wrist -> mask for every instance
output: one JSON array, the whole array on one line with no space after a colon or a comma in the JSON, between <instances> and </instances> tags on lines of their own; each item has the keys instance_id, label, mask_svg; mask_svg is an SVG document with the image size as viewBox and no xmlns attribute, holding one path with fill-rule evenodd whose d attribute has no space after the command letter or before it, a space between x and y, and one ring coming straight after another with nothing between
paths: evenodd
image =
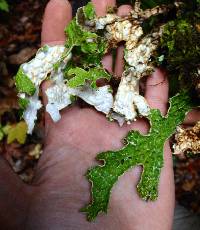
<instances>
[{"instance_id":1,"label":"wrist","mask_svg":"<svg viewBox=\"0 0 200 230\"><path fill-rule=\"evenodd\" d=\"M27 185L24 184L21 180L12 170L9 166L7 162L1 157L0 158L0 208L1 212L0 217L0 225L2 226L6 229L24 229L20 227L23 226L26 218L27 212L29 205L29 201L30 193Z\"/></svg>"}]
</instances>

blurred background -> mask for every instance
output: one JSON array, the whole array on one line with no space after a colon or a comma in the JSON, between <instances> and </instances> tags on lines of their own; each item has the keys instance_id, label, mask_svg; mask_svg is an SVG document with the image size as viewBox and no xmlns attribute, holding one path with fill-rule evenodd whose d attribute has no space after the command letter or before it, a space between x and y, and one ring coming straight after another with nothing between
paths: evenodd
<instances>
[{"instance_id":1,"label":"blurred background","mask_svg":"<svg viewBox=\"0 0 200 230\"><path fill-rule=\"evenodd\" d=\"M44 135L44 124L43 119L44 111L40 112L38 121L35 129L33 135L26 136L26 125L20 119L20 113L17 101L17 97L14 82L14 77L20 65L33 57L40 46L40 37L43 13L48 0L5 0L0 0L0 154L5 158L13 169L19 176L23 180L27 183L31 183L34 173L34 169L42 152L42 147ZM200 213L200 159L196 157L190 158L185 157L181 158L174 157L174 163L176 190L176 200L188 209L196 213ZM77 1L71 0L74 14L77 8L87 3L87 0ZM117 1L118 5L123 4L131 4L130 0Z\"/></svg>"}]
</instances>

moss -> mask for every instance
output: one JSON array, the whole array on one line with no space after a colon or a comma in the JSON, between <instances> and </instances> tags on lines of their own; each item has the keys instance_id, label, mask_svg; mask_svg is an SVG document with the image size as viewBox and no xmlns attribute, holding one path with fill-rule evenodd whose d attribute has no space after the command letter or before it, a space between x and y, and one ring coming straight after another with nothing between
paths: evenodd
<instances>
[{"instance_id":1,"label":"moss","mask_svg":"<svg viewBox=\"0 0 200 230\"><path fill-rule=\"evenodd\" d=\"M200 30L197 28L200 23L200 19L198 15L199 9L198 4L195 4L196 1L190 1L191 5L185 4L182 7L179 11L175 20L170 21L165 25L160 47L159 46L158 56L164 55L164 58L161 64L158 60L158 65L162 64L162 65L168 69L170 77L171 93L172 94L179 92L180 88L190 88L194 89L196 85L197 81L196 73L198 67L200 63ZM187 8L187 14L184 13Z\"/></svg>"}]
</instances>

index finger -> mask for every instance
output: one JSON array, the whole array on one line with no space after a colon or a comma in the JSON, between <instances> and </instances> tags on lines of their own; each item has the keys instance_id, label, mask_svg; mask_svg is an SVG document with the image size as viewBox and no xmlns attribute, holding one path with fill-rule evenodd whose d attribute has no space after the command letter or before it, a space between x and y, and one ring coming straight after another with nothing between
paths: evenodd
<instances>
[{"instance_id":1,"label":"index finger","mask_svg":"<svg viewBox=\"0 0 200 230\"><path fill-rule=\"evenodd\" d=\"M66 39L65 35L64 30L67 24L71 21L72 17L72 10L69 1L65 0L50 0L46 7L43 21L41 37L41 44L44 45L62 45L64 44Z\"/></svg>"},{"instance_id":2,"label":"index finger","mask_svg":"<svg viewBox=\"0 0 200 230\"><path fill-rule=\"evenodd\" d=\"M72 17L72 11L70 3L66 0L50 0L46 7L43 20L41 36L41 45L51 45L49 46L58 45L64 45L66 39L64 30L67 24L71 21ZM43 82L42 86L43 100L45 106L48 102L46 94L46 89L50 87L52 82L48 81L47 82ZM45 124L46 130L48 126L52 121L49 115L50 114L45 113Z\"/></svg>"}]
</instances>

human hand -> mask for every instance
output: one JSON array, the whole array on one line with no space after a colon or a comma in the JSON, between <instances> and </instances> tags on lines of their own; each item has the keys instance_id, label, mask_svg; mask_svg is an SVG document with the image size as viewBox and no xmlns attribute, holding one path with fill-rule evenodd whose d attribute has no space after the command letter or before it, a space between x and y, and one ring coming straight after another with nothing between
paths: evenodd
<instances>
[{"instance_id":1,"label":"human hand","mask_svg":"<svg viewBox=\"0 0 200 230\"><path fill-rule=\"evenodd\" d=\"M109 150L116 150L122 147L122 140L130 129L136 129L145 134L148 130L148 124L142 120L133 123L131 126L125 125L121 128L115 123L111 123L101 114L90 108L81 108L78 106L74 106L63 111L61 121L54 124L48 114L46 114L46 145L44 153L38 166L38 170L34 183L39 184L43 187L38 198L43 203L35 206L35 210L41 209L40 214L37 219L43 220L48 217L44 226L55 226L55 229L63 223L64 228L72 228L91 229L95 228L100 229L129 229L134 223L135 229L148 228L151 221L153 229L169 229L172 223L173 216L174 194L172 165L171 160L171 154L167 143L165 148L166 159L159 190L160 190L158 201L146 203L139 198L135 189L141 170L138 168L126 174L113 189L110 204L108 215L104 216L98 217L95 223L90 223L86 222L84 214L79 212L80 208L84 206L90 200L89 193L90 186L84 177L88 168L94 165L94 160L97 153ZM64 43L65 39L63 32L64 27L70 20L70 14L68 7L64 13L63 7L56 11L56 1L51 1L46 11L43 27L42 39L44 44L60 44ZM146 97L150 105L161 110L163 114L166 113L168 98L168 83L161 71L157 70L155 74L147 81ZM103 15L108 5L113 5L116 3L112 0L102 1L93 1L99 15ZM116 75L121 75L123 68L123 58L122 49L120 48L117 56L116 67L114 71ZM107 55L103 61L105 67L112 72L112 59L111 55ZM124 6L119 9L119 14L128 14L130 6ZM59 20L52 17L52 8L54 12L59 12L63 17L59 16ZM158 223L157 219L162 211L165 215ZM53 218L53 222L49 221L56 215L57 219ZM49 86L46 83L44 90ZM60 217L55 213L60 213Z\"/></svg>"},{"instance_id":2,"label":"human hand","mask_svg":"<svg viewBox=\"0 0 200 230\"><path fill-rule=\"evenodd\" d=\"M117 123L111 123L101 114L90 108L81 108L77 105L66 109L62 113L62 119L57 123L53 123L47 113L45 119L45 125L46 135L44 152L39 162L33 184L30 186L23 185L7 168L4 162L0 163L5 170L10 181L10 185L1 184L1 188L6 187L2 197L9 201L9 204L2 203L1 210L9 210L2 215L2 223L10 229L23 229L23 227L29 229L124 229L170 229L172 225L174 204L174 190L173 171L171 153L168 142L166 142L164 150L164 167L162 170L159 188L159 196L157 201L153 202L146 202L140 199L135 188L140 176L141 169L138 167L126 173L113 188L109 206L109 211L107 215L99 216L93 224L86 221L85 214L79 212L80 209L88 203L90 199L89 195L90 185L84 176L88 168L95 164L94 160L97 153L109 150L117 150L123 146L121 141L126 135L129 130L138 130L143 133L147 133L149 128L148 123L141 119L130 125L125 125L121 128ZM64 29L71 19L71 5L65 0L51 0L46 9L43 24L42 39L42 43L52 45L59 44L63 44L65 40ZM167 79L160 70L156 70L152 77L147 79L145 96L151 107L159 109L165 114L167 110L168 94L168 84ZM121 75L123 66L123 59L122 48L119 48L116 60L116 69L112 70L112 56L107 54L103 61L104 65L109 71L113 71L117 75ZM93 0L98 14L103 16L108 5L115 5L115 0ZM118 13L121 15L127 14L131 6L121 6ZM43 86L43 93L48 86L48 83ZM9 222L9 216L12 216L13 222ZM2 174L0 179L4 180Z\"/></svg>"}]
</instances>

